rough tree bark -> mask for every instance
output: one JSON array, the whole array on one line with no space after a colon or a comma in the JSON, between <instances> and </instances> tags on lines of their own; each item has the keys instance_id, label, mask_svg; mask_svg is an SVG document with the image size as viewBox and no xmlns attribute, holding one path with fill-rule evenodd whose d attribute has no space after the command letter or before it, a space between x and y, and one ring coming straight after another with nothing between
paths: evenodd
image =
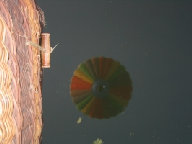
<instances>
[{"instance_id":1,"label":"rough tree bark","mask_svg":"<svg viewBox=\"0 0 192 144\"><path fill-rule=\"evenodd\" d=\"M41 85L41 58L39 49L29 45L26 45L27 41L30 41L37 44L39 43L39 36L41 32L41 22L43 17L41 13L33 0L0 0L0 144L38 144L40 143L42 127L42 108Z\"/></svg>"}]
</instances>

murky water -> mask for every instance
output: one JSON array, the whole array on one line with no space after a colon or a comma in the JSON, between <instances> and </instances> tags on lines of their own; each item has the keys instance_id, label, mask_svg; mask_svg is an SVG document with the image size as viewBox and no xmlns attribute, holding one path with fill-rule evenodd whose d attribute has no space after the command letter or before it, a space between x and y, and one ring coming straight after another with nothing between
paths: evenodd
<instances>
[{"instance_id":1,"label":"murky water","mask_svg":"<svg viewBox=\"0 0 192 144\"><path fill-rule=\"evenodd\" d=\"M98 1L54 0L36 0L44 11L47 25L44 31L51 33L51 39L52 45L60 43L51 56L51 68L44 71L43 90L43 108L44 126L42 139L44 144L61 144L65 143L72 144L91 144L96 141L106 144L188 144L192 143L192 118L191 111L192 93L191 89L192 73L192 45L191 41L192 25L191 9L192 3L188 1L162 1L158 0L154 1L146 1L124 0ZM93 57L100 57L98 56L110 57L120 62L129 73L133 84L133 88L132 97L124 112L114 117L107 119L95 119L85 115L78 110L71 99L70 92L70 82L74 71L81 62ZM96 93L105 93L105 84L97 89Z\"/></svg>"}]
</instances>

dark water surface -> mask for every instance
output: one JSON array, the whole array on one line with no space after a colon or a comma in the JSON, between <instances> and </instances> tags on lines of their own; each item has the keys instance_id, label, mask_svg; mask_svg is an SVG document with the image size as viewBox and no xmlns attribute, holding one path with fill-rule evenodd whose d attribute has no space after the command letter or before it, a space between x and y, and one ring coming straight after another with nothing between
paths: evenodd
<instances>
[{"instance_id":1,"label":"dark water surface","mask_svg":"<svg viewBox=\"0 0 192 144\"><path fill-rule=\"evenodd\" d=\"M42 137L43 144L90 144L99 137L107 144L192 144L192 77L192 1L184 0L149 0L145 1L133 0L104 0L100 1L88 0L36 0L45 13L46 25L45 31L51 33L51 38L52 46L58 43L60 43L51 56L51 69L44 69L43 92L43 113L44 125ZM101 56L110 57L118 61L123 65L129 73L133 82L133 90L132 97L125 111L119 115L110 119L100 120L89 118L78 111L72 101L69 91L70 80L74 71L81 62L94 56ZM82 117L82 122L77 124L78 117Z\"/></svg>"}]
</instances>

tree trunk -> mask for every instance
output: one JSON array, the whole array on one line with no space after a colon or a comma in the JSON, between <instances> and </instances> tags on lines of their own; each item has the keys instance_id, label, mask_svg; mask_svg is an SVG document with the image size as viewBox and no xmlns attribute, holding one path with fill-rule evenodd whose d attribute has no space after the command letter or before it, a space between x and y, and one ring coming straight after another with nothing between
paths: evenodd
<instances>
[{"instance_id":1,"label":"tree trunk","mask_svg":"<svg viewBox=\"0 0 192 144\"><path fill-rule=\"evenodd\" d=\"M40 143L42 127L42 108L41 85L41 58L39 49L36 48L30 45L26 45L29 41L36 44L39 44L39 36L41 32L41 24L42 12L39 12L39 8L35 4L34 0L1 0L0 3L0 144L38 144Z\"/></svg>"}]
</instances>

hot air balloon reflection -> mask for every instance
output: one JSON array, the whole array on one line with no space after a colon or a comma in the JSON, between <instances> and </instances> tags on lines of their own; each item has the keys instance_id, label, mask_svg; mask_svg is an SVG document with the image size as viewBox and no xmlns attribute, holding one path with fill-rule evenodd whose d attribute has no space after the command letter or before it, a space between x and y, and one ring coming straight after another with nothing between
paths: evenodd
<instances>
[{"instance_id":1,"label":"hot air balloon reflection","mask_svg":"<svg viewBox=\"0 0 192 144\"><path fill-rule=\"evenodd\" d=\"M100 119L113 117L125 110L131 97L132 87L132 83L129 74L122 65L118 62L110 58L100 57L95 57L97 58L92 58L80 64L74 72L73 76L71 80L70 91L71 96L73 101L79 110L85 114L91 117Z\"/></svg>"}]
</instances>

